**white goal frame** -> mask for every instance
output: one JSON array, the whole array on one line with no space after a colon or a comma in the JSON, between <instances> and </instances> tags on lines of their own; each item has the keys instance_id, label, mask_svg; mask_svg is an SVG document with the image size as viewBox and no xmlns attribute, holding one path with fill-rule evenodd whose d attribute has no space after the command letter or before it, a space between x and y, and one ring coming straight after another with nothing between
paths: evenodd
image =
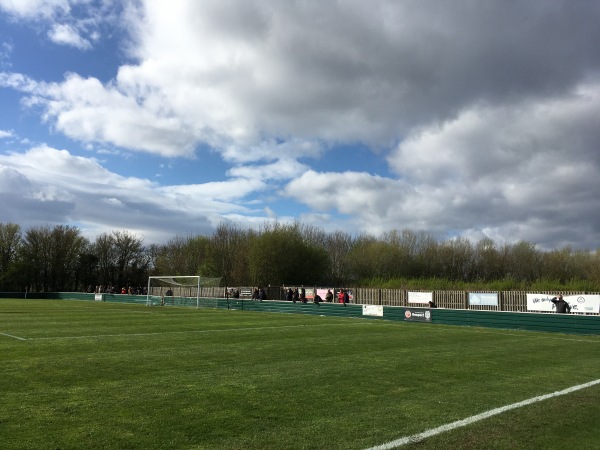
<instances>
[{"instance_id":1,"label":"white goal frame","mask_svg":"<svg viewBox=\"0 0 600 450\"><path fill-rule=\"evenodd\" d=\"M172 286L187 287L197 287L196 296L196 305L198 309L200 306L200 295L201 277L196 275L190 276L183 276L179 275L173 276L164 275L162 276L149 276L148 281L146 305L151 305L150 297L151 287L151 280L159 280ZM187 284L178 283L175 279L196 279L196 284Z\"/></svg>"}]
</instances>

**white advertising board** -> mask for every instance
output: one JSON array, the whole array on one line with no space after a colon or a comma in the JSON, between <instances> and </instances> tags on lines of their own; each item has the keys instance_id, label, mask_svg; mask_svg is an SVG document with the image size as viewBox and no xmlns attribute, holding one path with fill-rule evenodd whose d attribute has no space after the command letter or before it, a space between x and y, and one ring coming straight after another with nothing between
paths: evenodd
<instances>
[{"instance_id":1,"label":"white advertising board","mask_svg":"<svg viewBox=\"0 0 600 450\"><path fill-rule=\"evenodd\" d=\"M363 315L368 316L378 316L382 317L383 315L383 306L379 305L363 305L362 310Z\"/></svg>"},{"instance_id":2,"label":"white advertising board","mask_svg":"<svg viewBox=\"0 0 600 450\"><path fill-rule=\"evenodd\" d=\"M418 303L427 304L431 301L433 301L433 293L431 292L410 292L409 290L408 295L408 303Z\"/></svg>"},{"instance_id":3,"label":"white advertising board","mask_svg":"<svg viewBox=\"0 0 600 450\"><path fill-rule=\"evenodd\" d=\"M469 293L468 299L469 301L469 305L498 306L498 293Z\"/></svg>"},{"instance_id":4,"label":"white advertising board","mask_svg":"<svg viewBox=\"0 0 600 450\"><path fill-rule=\"evenodd\" d=\"M600 313L600 295L584 295L571 295L562 297L571 307L571 312L586 313ZM535 311L550 312L554 311L554 305L550 300L556 296L545 294L531 294L527 293L527 311Z\"/></svg>"}]
</instances>

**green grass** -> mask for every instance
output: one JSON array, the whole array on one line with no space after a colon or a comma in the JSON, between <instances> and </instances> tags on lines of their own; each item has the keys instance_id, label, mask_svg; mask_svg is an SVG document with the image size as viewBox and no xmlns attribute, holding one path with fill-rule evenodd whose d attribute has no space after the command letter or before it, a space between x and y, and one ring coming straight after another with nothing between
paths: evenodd
<instances>
[{"instance_id":1,"label":"green grass","mask_svg":"<svg viewBox=\"0 0 600 450\"><path fill-rule=\"evenodd\" d=\"M427 324L234 311L160 307L80 301L0 300L0 441L2 449L362 449L392 441L496 408L600 378L600 337L469 328ZM407 446L412 449L479 448L486 449L587 449L600 448L600 384L589 388L514 410Z\"/></svg>"}]
</instances>

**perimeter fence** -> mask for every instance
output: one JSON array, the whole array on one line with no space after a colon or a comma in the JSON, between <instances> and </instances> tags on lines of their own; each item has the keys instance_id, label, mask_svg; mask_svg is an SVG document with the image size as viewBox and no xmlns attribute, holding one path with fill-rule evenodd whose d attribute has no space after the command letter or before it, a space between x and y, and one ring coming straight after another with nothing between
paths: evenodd
<instances>
[{"instance_id":1,"label":"perimeter fence","mask_svg":"<svg viewBox=\"0 0 600 450\"><path fill-rule=\"evenodd\" d=\"M566 298L593 300L593 308L585 307L577 308L577 304L571 311L572 314L600 316L600 292L568 291L559 292L553 291L481 291L441 290L421 291L417 290L337 287L299 286L269 286L263 288L267 294L267 300L286 301L288 289L305 289L307 302L312 302L317 294L325 301L326 292L330 290L333 295L333 303L338 303L338 295L342 290L348 292L350 304L425 308L429 306L427 300L431 299L438 308L462 310L520 312L552 312L552 310L528 308L528 296L534 295L543 298L554 297L560 293ZM198 295L198 287L170 287L175 298L191 298L232 299L251 300L257 287L201 287ZM67 293L44 293L0 292L0 298L63 298ZM148 295L161 297L166 296L167 287L152 287ZM145 299L147 295L109 294L114 299L132 297ZM493 298L491 302L474 302L473 298ZM72 293L84 297L94 294Z\"/></svg>"},{"instance_id":2,"label":"perimeter fence","mask_svg":"<svg viewBox=\"0 0 600 450\"><path fill-rule=\"evenodd\" d=\"M527 294L536 294L553 297L560 293L564 296L582 296L599 295L600 292L568 291L485 291L439 290L426 291L399 289L360 288L346 287L292 286L269 286L262 288L266 291L268 300L286 300L288 289L305 289L308 302L312 302L314 295L318 293L325 300L324 292L331 290L333 297L333 302L337 304L339 292L343 290L350 294L350 303L364 305L372 305L410 307L428 306L428 304L419 304L411 301L411 294L430 294L433 301L439 308L490 311L528 312ZM214 298L230 298L239 295L239 299L251 299L255 291L259 287L246 286L242 287L201 287L199 297ZM185 297L196 297L198 288L194 287L171 287L174 296ZM494 304L477 304L472 301L474 293L481 295L490 294L498 299ZM162 296L168 288L164 287L156 287L151 289L150 295ZM572 314L599 315L600 309L593 311L581 311L573 310Z\"/></svg>"}]
</instances>

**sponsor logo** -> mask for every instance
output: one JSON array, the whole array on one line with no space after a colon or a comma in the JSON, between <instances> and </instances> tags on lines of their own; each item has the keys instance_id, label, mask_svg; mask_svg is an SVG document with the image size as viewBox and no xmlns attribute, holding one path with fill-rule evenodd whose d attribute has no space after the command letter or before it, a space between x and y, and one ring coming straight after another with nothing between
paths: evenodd
<instances>
[{"instance_id":1,"label":"sponsor logo","mask_svg":"<svg viewBox=\"0 0 600 450\"><path fill-rule=\"evenodd\" d=\"M427 311L421 310L412 310L406 309L404 313L405 319L406 320L421 321L425 321L430 322L431 320L431 313L428 309Z\"/></svg>"}]
</instances>

